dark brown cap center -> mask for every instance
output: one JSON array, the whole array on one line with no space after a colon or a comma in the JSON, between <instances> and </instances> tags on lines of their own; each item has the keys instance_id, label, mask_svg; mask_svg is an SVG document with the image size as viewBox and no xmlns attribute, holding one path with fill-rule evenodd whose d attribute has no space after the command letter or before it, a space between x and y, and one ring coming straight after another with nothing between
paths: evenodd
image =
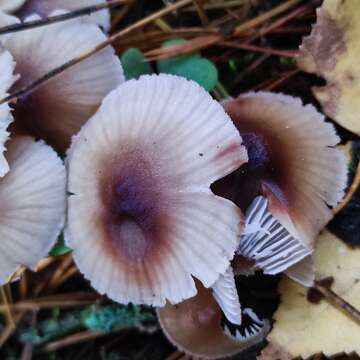
<instances>
[{"instance_id":1,"label":"dark brown cap center","mask_svg":"<svg viewBox=\"0 0 360 360\"><path fill-rule=\"evenodd\" d=\"M103 222L108 241L113 249L121 254L131 261L139 261L143 260L151 253L156 250L164 238L165 218L162 211L163 199L162 193L156 177L152 174L151 165L142 156L136 157L129 155L128 159L124 156L124 161L116 160L113 164L109 165L109 169L100 181L103 205L104 203L105 214Z\"/></svg>"}]
</instances>

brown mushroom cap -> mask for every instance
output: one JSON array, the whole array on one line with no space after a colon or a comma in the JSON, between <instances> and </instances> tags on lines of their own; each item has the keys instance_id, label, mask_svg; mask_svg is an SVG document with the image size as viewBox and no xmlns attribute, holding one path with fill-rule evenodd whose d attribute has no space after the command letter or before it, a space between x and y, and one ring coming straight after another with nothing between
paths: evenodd
<instances>
[{"instance_id":1,"label":"brown mushroom cap","mask_svg":"<svg viewBox=\"0 0 360 360\"><path fill-rule=\"evenodd\" d=\"M261 92L242 95L236 99L228 101L223 105L242 135L249 154L249 162L236 171L213 185L214 192L233 201L245 212L257 197L264 196L269 205L262 222L274 222L273 228L282 232L277 237L288 253L286 261L273 267L269 273L291 266L288 275L305 284L312 284L314 272L306 273L312 269L311 259L307 257L298 264L293 263L300 260L313 248L313 243L318 233L333 216L329 206L334 206L341 200L346 182L346 160L341 151L333 147L340 141L332 125L324 121L324 117L310 105L303 106L300 100L286 95ZM275 241L268 239L260 233L251 237L262 241L267 252L267 263L273 260L269 250L271 242L279 251ZM259 252L260 245L253 242L253 247ZM291 248L297 249L297 258ZM288 238L288 243L283 239Z\"/></svg>"},{"instance_id":2,"label":"brown mushroom cap","mask_svg":"<svg viewBox=\"0 0 360 360\"><path fill-rule=\"evenodd\" d=\"M19 98L14 106L13 116L17 127L21 125L29 134L42 139L54 146L59 150L64 150L69 146L71 138L97 109L105 95L121 83L124 79L120 62L111 47L108 47L97 54L44 83L29 93ZM4 47L10 51L16 62L15 72L20 75L20 79L13 85L12 90L16 90L93 47L105 40L105 36L96 25L86 23L80 19L68 21L6 35L3 39ZM38 16L31 16L29 20L38 18Z\"/></svg>"},{"instance_id":3,"label":"brown mushroom cap","mask_svg":"<svg viewBox=\"0 0 360 360\"><path fill-rule=\"evenodd\" d=\"M216 302L210 289L206 289L197 282L198 292L196 296L181 303L176 305L167 304L164 308L159 308L157 311L160 324L167 338L180 350L191 356L209 359L213 359L227 357L237 354L262 340L265 336L269 328L266 322L261 332L253 337L239 341L234 337L226 334L221 323L221 310Z\"/></svg>"},{"instance_id":4,"label":"brown mushroom cap","mask_svg":"<svg viewBox=\"0 0 360 360\"><path fill-rule=\"evenodd\" d=\"M197 294L193 278L197 278L207 287L211 286L228 267L238 243L242 229L242 219L240 210L228 200L214 196L209 188L213 181L231 172L247 160L246 152L241 144L240 135L222 108L209 94L196 84L175 76L143 76L137 81L128 81L106 97L100 109L83 128L74 141L69 153L69 190L73 195L69 198L67 236L75 259L80 269L97 290L120 302L144 303L159 306L164 305L166 298L174 304Z\"/></svg>"},{"instance_id":5,"label":"brown mushroom cap","mask_svg":"<svg viewBox=\"0 0 360 360\"><path fill-rule=\"evenodd\" d=\"M41 16L49 16L53 11L58 9L62 9L70 11L77 10L86 7L103 3L103 0L19 0L20 6L13 7L12 11L16 10L16 15L23 19L30 15L37 14ZM108 31L110 27L110 13L108 9L105 9L83 18L89 21L97 24L101 26L104 30ZM12 10L3 10L6 11L10 11ZM0 5L1 8L1 2Z\"/></svg>"},{"instance_id":6,"label":"brown mushroom cap","mask_svg":"<svg viewBox=\"0 0 360 360\"><path fill-rule=\"evenodd\" d=\"M310 105L303 106L300 100L286 95L260 92L246 94L224 104L225 109L242 135L249 154L249 162L233 173L213 185L214 192L233 201L245 212L256 196L263 195L267 197L272 214L285 222L289 231L293 228L307 244L312 244L317 234L332 217L332 213L328 206L334 206L341 200L346 182L346 159L340 150L333 148L340 141L333 126L325 122L323 116Z\"/></svg>"},{"instance_id":7,"label":"brown mushroom cap","mask_svg":"<svg viewBox=\"0 0 360 360\"><path fill-rule=\"evenodd\" d=\"M36 142L31 137L15 137L8 142L6 156L10 166L10 170L0 181L0 284L4 284L20 264L33 269L42 258L47 255L49 251L54 244L64 224L66 199L65 184L65 169L61 160L53 150L42 141Z\"/></svg>"}]
</instances>

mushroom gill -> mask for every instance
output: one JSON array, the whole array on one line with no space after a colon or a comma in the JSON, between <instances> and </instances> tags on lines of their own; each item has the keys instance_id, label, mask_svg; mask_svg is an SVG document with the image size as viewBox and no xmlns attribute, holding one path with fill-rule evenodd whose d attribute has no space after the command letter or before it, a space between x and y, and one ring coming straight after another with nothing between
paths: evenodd
<instances>
[{"instance_id":1,"label":"mushroom gill","mask_svg":"<svg viewBox=\"0 0 360 360\"><path fill-rule=\"evenodd\" d=\"M68 191L73 194L69 199L66 238L73 250L74 258L79 268L97 290L122 303L130 302L161 306L167 302L178 303L197 294L193 277L197 278L205 287L210 287L227 269L237 247L242 229L241 212L234 204L211 193L210 184L233 171L247 160L247 154L241 143L241 137L222 107L205 91L195 83L175 76L143 76L138 80L128 81L109 94L98 111L87 123L73 141L68 158L69 176Z\"/></svg>"},{"instance_id":2,"label":"mushroom gill","mask_svg":"<svg viewBox=\"0 0 360 360\"><path fill-rule=\"evenodd\" d=\"M98 108L104 96L124 81L122 69L119 59L115 56L113 48L109 46L90 58L83 61L57 76L52 78L26 94L19 97L13 107L13 114L15 121L15 128L20 128L23 132L44 140L58 150L64 151L69 145L71 137L79 131L81 127ZM107 38L96 25L86 23L80 19L73 20L18 32L2 37L4 46L12 55L16 63L15 72L21 76L12 88L12 92L17 90L84 52L88 51ZM28 18L28 20L38 19L37 14Z\"/></svg>"}]
</instances>

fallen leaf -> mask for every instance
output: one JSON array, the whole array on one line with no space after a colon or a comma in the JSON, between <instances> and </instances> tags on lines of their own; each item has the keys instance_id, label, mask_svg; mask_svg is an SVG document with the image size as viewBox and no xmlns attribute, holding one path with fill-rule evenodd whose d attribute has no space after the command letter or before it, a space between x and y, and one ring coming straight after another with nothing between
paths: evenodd
<instances>
[{"instance_id":1,"label":"fallen leaf","mask_svg":"<svg viewBox=\"0 0 360 360\"><path fill-rule=\"evenodd\" d=\"M267 338L270 348L264 351L258 360L266 360L270 358L266 355L271 349L275 349L281 354L289 354L290 358L301 357L305 359L317 353L324 353L327 357L342 353L349 354L353 352L360 354L360 325L341 310L333 306L324 299L316 303L312 303L307 300L307 289L285 277L280 282L279 290L281 295L281 304L274 316L275 322L273 329ZM333 277L334 281L331 289L356 308L360 309L360 249L353 249L349 247L329 232L325 231L318 240L314 257L318 280ZM280 356L279 359L287 359Z\"/></svg>"},{"instance_id":2,"label":"fallen leaf","mask_svg":"<svg viewBox=\"0 0 360 360\"><path fill-rule=\"evenodd\" d=\"M313 28L311 33L303 42L298 60L299 67L305 71L316 74L324 78L327 82L326 86L313 88L313 92L320 103L325 113L345 128L360 135L360 120L358 116L360 112L360 104L358 100L360 96L360 64L359 60L360 54L360 21L359 0L325 0L317 12L317 22Z\"/></svg>"}]
</instances>

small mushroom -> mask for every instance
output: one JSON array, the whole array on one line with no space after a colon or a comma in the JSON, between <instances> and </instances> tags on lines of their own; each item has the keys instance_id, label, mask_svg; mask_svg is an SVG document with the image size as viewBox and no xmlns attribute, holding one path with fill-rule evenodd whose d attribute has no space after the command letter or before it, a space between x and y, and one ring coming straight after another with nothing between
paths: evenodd
<instances>
[{"instance_id":1,"label":"small mushroom","mask_svg":"<svg viewBox=\"0 0 360 360\"><path fill-rule=\"evenodd\" d=\"M1 46L0 47L0 70L1 68L0 77L0 97L5 97L7 94L9 89L16 80L16 76L13 74L15 66L15 63L10 53ZM9 135L8 128L12 120L12 118L9 105L5 103L0 105L0 177L4 176L9 170L9 166L6 159L4 155L5 149L5 144L8 139Z\"/></svg>"},{"instance_id":2,"label":"small mushroom","mask_svg":"<svg viewBox=\"0 0 360 360\"><path fill-rule=\"evenodd\" d=\"M157 311L159 322L165 334L171 343L180 350L191 356L208 359L212 359L228 357L241 352L263 340L270 328L267 320L261 320L252 309L248 308L243 309L242 314L243 320L241 326L235 325L222 316L221 310L214 298L213 293L210 289L206 289L197 282L198 292L196 296L181 303L176 305L167 304L164 308L159 308Z\"/></svg>"},{"instance_id":3,"label":"small mushroom","mask_svg":"<svg viewBox=\"0 0 360 360\"><path fill-rule=\"evenodd\" d=\"M10 166L10 170L0 181L0 285L6 283L10 275L14 273L20 265L34 269L37 264L48 252L54 244L64 224L66 199L65 184L65 168L61 160L53 150L42 141L35 142L31 137L14 137L7 144L6 158Z\"/></svg>"},{"instance_id":4,"label":"small mushroom","mask_svg":"<svg viewBox=\"0 0 360 360\"><path fill-rule=\"evenodd\" d=\"M91 115L95 113L105 95L106 95L124 80L121 64L112 47L109 46L98 53L56 76L19 98L13 106L13 113L16 128L21 128L23 132L44 140L58 150L64 151L69 145L72 135L76 134ZM15 72L20 75L20 79L12 86L12 91L17 90L59 66L87 51L106 39L106 37L96 25L87 23L78 18L68 21L6 35L2 37L4 46L12 55L16 62ZM37 14L28 18L28 20L38 19Z\"/></svg>"},{"instance_id":5,"label":"small mushroom","mask_svg":"<svg viewBox=\"0 0 360 360\"><path fill-rule=\"evenodd\" d=\"M103 3L105 0L0 0L0 10L11 13L15 13L19 18L24 19L30 15L37 14L44 17L49 16L54 10L61 9L71 11L77 10L86 7ZM108 9L105 9L84 17L85 20L96 24L100 26L107 32L110 27L110 13Z\"/></svg>"},{"instance_id":6,"label":"small mushroom","mask_svg":"<svg viewBox=\"0 0 360 360\"><path fill-rule=\"evenodd\" d=\"M73 194L69 199L66 238L73 250L74 259L80 270L98 291L121 303L129 302L163 306L166 299L175 304L196 294L196 289L193 277L197 278L207 287L211 287L222 273L227 269L237 247L242 229L241 212L236 206L227 200L213 195L209 188L211 183L234 170L247 160L246 152L241 143L241 137L222 107L204 90L197 84L179 77L167 75L153 75L126 82L108 95L99 110L87 123L76 137L69 151L68 164L69 169L68 190Z\"/></svg>"},{"instance_id":7,"label":"small mushroom","mask_svg":"<svg viewBox=\"0 0 360 360\"><path fill-rule=\"evenodd\" d=\"M311 285L315 276L310 256L316 236L331 218L333 214L328 206L334 206L341 200L346 182L346 160L340 150L334 148L339 141L334 128L331 124L324 121L324 117L310 105L304 106L300 100L286 95L260 92L246 94L224 103L225 109L242 135L249 154L249 162L231 174L215 183L212 188L215 193L229 199L238 205L246 214L246 227L238 250L238 254L251 260L266 273L275 274L286 270L288 275L306 285ZM237 258L233 264L236 268Z\"/></svg>"}]
</instances>

